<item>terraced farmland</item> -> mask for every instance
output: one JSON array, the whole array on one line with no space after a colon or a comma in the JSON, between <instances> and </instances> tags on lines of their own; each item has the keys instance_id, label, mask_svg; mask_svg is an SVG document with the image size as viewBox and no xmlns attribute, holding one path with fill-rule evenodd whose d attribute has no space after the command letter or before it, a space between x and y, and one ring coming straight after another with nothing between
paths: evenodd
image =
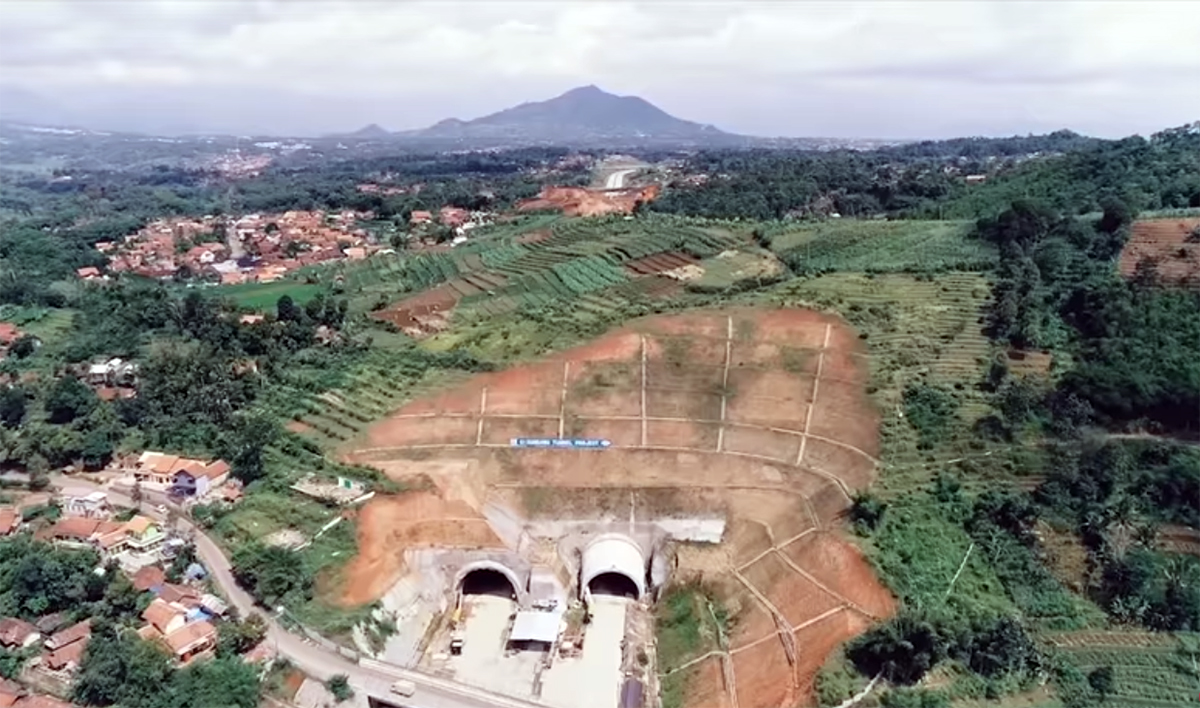
<instances>
[{"instance_id":1,"label":"terraced farmland","mask_svg":"<svg viewBox=\"0 0 1200 708\"><path fill-rule=\"evenodd\" d=\"M1184 635L1177 639L1165 634L1114 632L1092 632L1078 641L1072 641L1073 637L1050 637L1050 642L1055 645L1064 657L1085 673L1101 667L1111 667L1115 677L1116 691L1107 704L1151 708L1164 708L1168 706L1194 706L1200 691L1200 672L1197 668L1197 653L1186 651L1187 644L1194 644L1195 635Z\"/></svg>"},{"instance_id":2,"label":"terraced farmland","mask_svg":"<svg viewBox=\"0 0 1200 708\"><path fill-rule=\"evenodd\" d=\"M883 221L842 219L789 227L769 235L770 247L794 270L801 272L857 271L874 272L918 272L950 269L972 271L992 267L997 261L996 248L970 236L972 225L966 221Z\"/></svg>"},{"instance_id":3,"label":"terraced farmland","mask_svg":"<svg viewBox=\"0 0 1200 708\"><path fill-rule=\"evenodd\" d=\"M983 309L989 296L988 281L982 274L961 272L929 277L895 274L838 273L788 283L774 290L786 304L813 303L838 310L855 326L866 340L871 356L873 398L883 414L884 462L889 471L879 479L883 487L902 491L927 482L937 462L985 452L967 444L966 428L989 410L983 393L976 389L991 356L991 345L982 330ZM906 386L924 382L953 389L959 402L960 433L954 441L933 451L918 450L916 433L901 415L901 397Z\"/></svg>"}]
</instances>

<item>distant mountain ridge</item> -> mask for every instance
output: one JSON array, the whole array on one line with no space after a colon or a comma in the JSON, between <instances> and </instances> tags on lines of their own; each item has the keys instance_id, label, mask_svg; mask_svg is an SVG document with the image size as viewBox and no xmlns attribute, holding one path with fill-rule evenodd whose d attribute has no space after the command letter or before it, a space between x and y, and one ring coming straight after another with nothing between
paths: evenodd
<instances>
[{"instance_id":1,"label":"distant mountain ridge","mask_svg":"<svg viewBox=\"0 0 1200 708\"><path fill-rule=\"evenodd\" d=\"M692 142L699 143L735 141L741 138L711 126L677 118L637 96L620 96L608 93L593 85L570 90L546 101L528 102L472 120L446 119L426 128L395 133L400 138L472 141L477 140L508 140L526 142L585 142L605 140Z\"/></svg>"}]
</instances>

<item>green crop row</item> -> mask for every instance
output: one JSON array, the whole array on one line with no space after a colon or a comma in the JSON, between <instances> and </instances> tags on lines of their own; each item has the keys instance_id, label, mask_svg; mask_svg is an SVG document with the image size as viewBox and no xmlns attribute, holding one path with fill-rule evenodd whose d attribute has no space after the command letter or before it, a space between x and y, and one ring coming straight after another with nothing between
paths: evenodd
<instances>
[{"instance_id":1,"label":"green crop row","mask_svg":"<svg viewBox=\"0 0 1200 708\"><path fill-rule=\"evenodd\" d=\"M554 265L552 270L575 295L580 295L592 292L623 282L627 279L623 271L599 255Z\"/></svg>"}]
</instances>

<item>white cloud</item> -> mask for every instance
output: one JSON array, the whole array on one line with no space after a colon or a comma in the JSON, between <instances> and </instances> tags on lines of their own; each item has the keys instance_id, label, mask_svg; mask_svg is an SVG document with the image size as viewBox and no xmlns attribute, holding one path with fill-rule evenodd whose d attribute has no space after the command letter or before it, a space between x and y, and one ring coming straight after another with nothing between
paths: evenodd
<instances>
[{"instance_id":1,"label":"white cloud","mask_svg":"<svg viewBox=\"0 0 1200 708\"><path fill-rule=\"evenodd\" d=\"M91 87L104 84L258 88L371 99L391 108L404 104L397 97L420 96L423 105L407 111L415 121L456 111L480 113L587 82L668 102L686 117L779 134L826 122L759 114L736 102L775 91L769 102L812 117L807 96L841 97L827 110L848 111L850 103L879 107L883 96L916 109L909 97L920 95L936 111L953 111L950 122L981 115L965 102L989 106L1015 125L1030 114L1095 123L1093 112L1106 101L1146 101L1145 129L1199 117L1200 5L1184 2L839 2L835 3L737 2L365 2L136 0L117 4L100 0L6 0L0 25L0 69L5 79L32 86ZM1125 130L1138 120L1125 109L1110 130ZM920 132L911 121L893 134ZM995 105L997 93L1018 106ZM1156 94L1149 102L1146 84L1153 81ZM887 127L884 115L873 124Z\"/></svg>"}]
</instances>

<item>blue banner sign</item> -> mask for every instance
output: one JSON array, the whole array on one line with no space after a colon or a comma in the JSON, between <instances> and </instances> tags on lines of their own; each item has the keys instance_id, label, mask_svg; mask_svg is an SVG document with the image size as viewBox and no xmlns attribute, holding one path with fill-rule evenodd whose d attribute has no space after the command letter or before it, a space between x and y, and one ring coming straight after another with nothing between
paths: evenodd
<instances>
[{"instance_id":1,"label":"blue banner sign","mask_svg":"<svg viewBox=\"0 0 1200 708\"><path fill-rule=\"evenodd\" d=\"M511 447L524 448L553 448L576 449L603 449L611 446L611 441L606 439L544 438L512 438Z\"/></svg>"}]
</instances>

